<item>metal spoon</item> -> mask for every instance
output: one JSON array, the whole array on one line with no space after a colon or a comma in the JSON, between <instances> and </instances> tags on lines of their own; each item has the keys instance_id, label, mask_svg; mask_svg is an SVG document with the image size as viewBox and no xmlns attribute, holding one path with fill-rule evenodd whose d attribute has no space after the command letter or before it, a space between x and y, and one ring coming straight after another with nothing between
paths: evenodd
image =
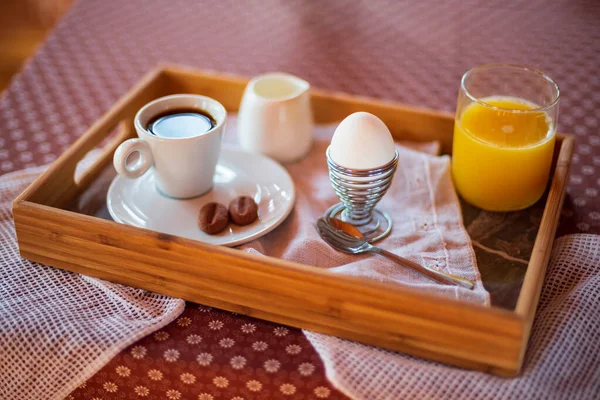
<instances>
[{"instance_id":1,"label":"metal spoon","mask_svg":"<svg viewBox=\"0 0 600 400\"><path fill-rule=\"evenodd\" d=\"M317 229L322 239L337 250L350 254L358 254L368 252L372 252L383 256L397 263L402 266L409 268L439 283L460 286L471 290L475 286L472 281L456 276L428 268L397 255L378 247L372 245L365 239L357 228L350 224L334 218L321 217L317 221Z\"/></svg>"}]
</instances>

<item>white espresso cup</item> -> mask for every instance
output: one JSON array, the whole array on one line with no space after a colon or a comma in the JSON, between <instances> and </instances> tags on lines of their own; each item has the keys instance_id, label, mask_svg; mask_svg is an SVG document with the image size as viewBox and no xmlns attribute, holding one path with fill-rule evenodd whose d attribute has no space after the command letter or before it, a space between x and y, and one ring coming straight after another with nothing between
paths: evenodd
<instances>
[{"instance_id":1,"label":"white espresso cup","mask_svg":"<svg viewBox=\"0 0 600 400\"><path fill-rule=\"evenodd\" d=\"M222 139L226 123L226 109L217 101L205 96L189 94L178 94L159 98L145 105L139 110L134 119L134 125L139 138L126 140L116 150L113 160L114 167L121 176L132 179L138 178L152 167L157 188L161 194L175 198L190 198L199 196L211 190L213 185L213 178L220 152ZM171 110L197 110L212 117L216 123L209 131L186 137L162 137L148 131L148 124L155 117Z\"/></svg>"},{"instance_id":2,"label":"white espresso cup","mask_svg":"<svg viewBox=\"0 0 600 400\"><path fill-rule=\"evenodd\" d=\"M239 111L237 124L238 136L241 147L249 151L262 153L280 162L286 163L297 161L307 155L311 147L313 131L313 121L309 88L309 83L295 76L284 73L269 73L252 78L244 92Z\"/></svg>"}]
</instances>

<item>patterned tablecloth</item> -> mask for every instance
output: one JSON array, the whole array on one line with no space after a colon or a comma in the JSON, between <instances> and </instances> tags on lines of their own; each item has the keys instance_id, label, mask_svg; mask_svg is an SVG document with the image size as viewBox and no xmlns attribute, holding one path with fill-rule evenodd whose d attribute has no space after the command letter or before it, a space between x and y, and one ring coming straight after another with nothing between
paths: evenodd
<instances>
[{"instance_id":1,"label":"patterned tablecloth","mask_svg":"<svg viewBox=\"0 0 600 400\"><path fill-rule=\"evenodd\" d=\"M600 74L600 3L594 0L521 0L509 2L460 1L372 1L340 2L260 0L248 2L231 1L137 0L79 0L0 99L0 169L2 173L52 161L140 77L161 62L176 63L251 76L265 71L282 70L304 77L315 86L452 111L454 107L460 76L472 66L490 62L513 62L532 66L547 72L561 87L560 131L576 134L577 147L559 233L583 232L600 233ZM127 349L72 394L71 398L160 398L175 399L344 398L327 383L321 363L300 331L190 303L178 321Z\"/></svg>"}]
</instances>

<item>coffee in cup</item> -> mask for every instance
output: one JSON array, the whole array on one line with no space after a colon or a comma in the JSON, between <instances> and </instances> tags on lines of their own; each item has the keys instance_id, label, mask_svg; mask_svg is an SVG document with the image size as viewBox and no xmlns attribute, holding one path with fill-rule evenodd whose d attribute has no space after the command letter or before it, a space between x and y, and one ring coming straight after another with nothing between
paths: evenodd
<instances>
[{"instance_id":1,"label":"coffee in cup","mask_svg":"<svg viewBox=\"0 0 600 400\"><path fill-rule=\"evenodd\" d=\"M164 112L157 115L150 120L147 127L148 132L157 136L168 138L180 138L191 137L206 133L213 129L217 124L214 118L205 111L196 109L176 109Z\"/></svg>"}]
</instances>

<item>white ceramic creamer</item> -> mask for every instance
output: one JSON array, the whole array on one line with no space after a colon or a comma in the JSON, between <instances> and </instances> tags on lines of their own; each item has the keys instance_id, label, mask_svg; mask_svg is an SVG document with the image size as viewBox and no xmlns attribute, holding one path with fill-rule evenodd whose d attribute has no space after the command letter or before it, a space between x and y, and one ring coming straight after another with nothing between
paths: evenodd
<instances>
[{"instance_id":1,"label":"white ceramic creamer","mask_svg":"<svg viewBox=\"0 0 600 400\"><path fill-rule=\"evenodd\" d=\"M309 90L310 86L308 82L292 75L284 73L270 73L255 77L250 81L245 90L240 107L237 126L240 144L245 150L262 153L282 163L294 162L304 157L309 151L312 143L313 123Z\"/></svg>"}]
</instances>

